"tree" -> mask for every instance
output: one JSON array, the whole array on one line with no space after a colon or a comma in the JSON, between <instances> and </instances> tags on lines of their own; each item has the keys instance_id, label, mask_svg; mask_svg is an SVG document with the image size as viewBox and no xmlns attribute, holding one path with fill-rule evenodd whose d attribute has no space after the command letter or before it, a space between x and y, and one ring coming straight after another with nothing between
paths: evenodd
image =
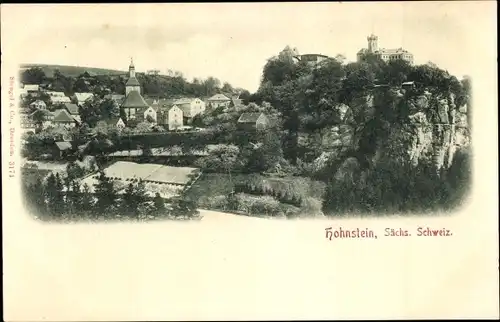
<instances>
[{"instance_id":1,"label":"tree","mask_svg":"<svg viewBox=\"0 0 500 322\"><path fill-rule=\"evenodd\" d=\"M204 89L204 94L207 96L211 96L217 93L220 87L220 80L219 80L216 78L212 77L208 77L203 83Z\"/></svg>"},{"instance_id":2,"label":"tree","mask_svg":"<svg viewBox=\"0 0 500 322\"><path fill-rule=\"evenodd\" d=\"M118 107L115 102L111 99L103 99L99 101L98 110L101 119L106 120L112 119L120 116L120 111Z\"/></svg>"},{"instance_id":3,"label":"tree","mask_svg":"<svg viewBox=\"0 0 500 322\"><path fill-rule=\"evenodd\" d=\"M177 217L182 217L190 219L200 218L200 214L198 210L197 209L197 204L194 200L183 197L182 197L175 200L174 201L172 205L172 214Z\"/></svg>"},{"instance_id":4,"label":"tree","mask_svg":"<svg viewBox=\"0 0 500 322\"><path fill-rule=\"evenodd\" d=\"M151 128L151 124L145 121L138 123L135 128L135 131L139 133L150 132Z\"/></svg>"},{"instance_id":5,"label":"tree","mask_svg":"<svg viewBox=\"0 0 500 322\"><path fill-rule=\"evenodd\" d=\"M46 79L47 78L42 68L38 67L30 67L32 68L27 69L22 73L21 78L22 82L26 84L42 84Z\"/></svg>"},{"instance_id":6,"label":"tree","mask_svg":"<svg viewBox=\"0 0 500 322\"><path fill-rule=\"evenodd\" d=\"M164 200L158 192L156 192L153 202L154 215L159 216L164 215L165 211L166 211L165 202Z\"/></svg>"},{"instance_id":7,"label":"tree","mask_svg":"<svg viewBox=\"0 0 500 322\"><path fill-rule=\"evenodd\" d=\"M146 122L154 124L155 123L156 123L155 119L150 115L147 115L146 120Z\"/></svg>"},{"instance_id":8,"label":"tree","mask_svg":"<svg viewBox=\"0 0 500 322\"><path fill-rule=\"evenodd\" d=\"M94 210L94 214L98 216L100 215L109 214L113 209L115 202L116 198L116 194L113 181L101 170L98 176L98 181L95 187L95 195L97 199Z\"/></svg>"},{"instance_id":9,"label":"tree","mask_svg":"<svg viewBox=\"0 0 500 322\"><path fill-rule=\"evenodd\" d=\"M275 167L283 157L283 153L281 145L281 140L279 136L275 132L271 131L264 131L261 133L259 133L261 144L258 148L252 149L248 162L247 168L253 171L259 172L266 171Z\"/></svg>"},{"instance_id":10,"label":"tree","mask_svg":"<svg viewBox=\"0 0 500 322\"><path fill-rule=\"evenodd\" d=\"M34 122L37 128L42 128L43 124L44 121L46 120L45 111L41 110L36 110L32 115L33 122Z\"/></svg>"},{"instance_id":11,"label":"tree","mask_svg":"<svg viewBox=\"0 0 500 322\"><path fill-rule=\"evenodd\" d=\"M81 204L81 192L80 183L76 180L75 179L68 176L67 185L67 206L71 214L74 215L81 212L82 211Z\"/></svg>"},{"instance_id":12,"label":"tree","mask_svg":"<svg viewBox=\"0 0 500 322\"><path fill-rule=\"evenodd\" d=\"M89 92L90 89L86 82L85 78L81 75L75 80L73 87L74 92Z\"/></svg>"},{"instance_id":13,"label":"tree","mask_svg":"<svg viewBox=\"0 0 500 322\"><path fill-rule=\"evenodd\" d=\"M98 107L99 106L99 102L98 98L94 97L84 102L83 106L79 110L79 114L82 122L87 124L88 126L92 128L96 126L97 122L101 119L100 111Z\"/></svg>"},{"instance_id":14,"label":"tree","mask_svg":"<svg viewBox=\"0 0 500 322\"><path fill-rule=\"evenodd\" d=\"M136 184L130 183L127 187L124 194L122 198L122 211L128 216L136 218L141 214L140 212L141 206L147 199L145 187L145 183L141 180Z\"/></svg>"},{"instance_id":15,"label":"tree","mask_svg":"<svg viewBox=\"0 0 500 322\"><path fill-rule=\"evenodd\" d=\"M222 92L227 93L231 93L231 95L235 91L231 84L227 83L229 82L224 82L222 87L221 90Z\"/></svg>"},{"instance_id":16,"label":"tree","mask_svg":"<svg viewBox=\"0 0 500 322\"><path fill-rule=\"evenodd\" d=\"M95 200L92 194L91 195L90 187L85 183L82 188L79 200L79 210L80 208L83 213L91 212L94 208L95 202Z\"/></svg>"},{"instance_id":17,"label":"tree","mask_svg":"<svg viewBox=\"0 0 500 322\"><path fill-rule=\"evenodd\" d=\"M337 54L335 57L335 58L339 63L344 64L344 63L346 59L346 57L342 54Z\"/></svg>"},{"instance_id":18,"label":"tree","mask_svg":"<svg viewBox=\"0 0 500 322\"><path fill-rule=\"evenodd\" d=\"M50 213L57 218L61 218L65 209L65 204L63 190L63 185L60 177L58 173L55 176L52 172L47 179L46 189L45 190L48 207Z\"/></svg>"},{"instance_id":19,"label":"tree","mask_svg":"<svg viewBox=\"0 0 500 322\"><path fill-rule=\"evenodd\" d=\"M75 162L73 161L72 161L68 163L66 167L66 171L68 182L74 181L76 179L80 178L85 174L85 170Z\"/></svg>"},{"instance_id":20,"label":"tree","mask_svg":"<svg viewBox=\"0 0 500 322\"><path fill-rule=\"evenodd\" d=\"M41 178L37 177L36 181L32 184L24 183L24 197L26 198L27 204L31 206L34 211L38 212L40 216L44 216L47 210L46 199L47 195L45 191L45 186Z\"/></svg>"}]
</instances>

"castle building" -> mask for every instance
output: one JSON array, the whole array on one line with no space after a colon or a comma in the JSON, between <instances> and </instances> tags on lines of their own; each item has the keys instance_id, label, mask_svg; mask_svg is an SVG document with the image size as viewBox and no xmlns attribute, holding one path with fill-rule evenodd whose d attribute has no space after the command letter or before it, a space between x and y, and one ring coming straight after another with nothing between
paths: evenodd
<instances>
[{"instance_id":1,"label":"castle building","mask_svg":"<svg viewBox=\"0 0 500 322\"><path fill-rule=\"evenodd\" d=\"M373 34L367 37L368 44L368 48L363 48L357 52L357 58L358 62L363 60L366 55L371 54L376 56L383 60L383 61L388 62L393 60L397 60L401 59L413 64L414 59L413 54L402 48L392 49L378 48L378 37Z\"/></svg>"}]
</instances>

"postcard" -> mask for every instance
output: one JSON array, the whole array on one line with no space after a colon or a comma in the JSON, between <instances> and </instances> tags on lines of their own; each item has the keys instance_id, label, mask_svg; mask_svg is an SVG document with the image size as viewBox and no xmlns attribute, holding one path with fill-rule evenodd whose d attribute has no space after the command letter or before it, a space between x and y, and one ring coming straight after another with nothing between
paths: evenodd
<instances>
[{"instance_id":1,"label":"postcard","mask_svg":"<svg viewBox=\"0 0 500 322\"><path fill-rule=\"evenodd\" d=\"M2 4L2 165L4 321L92 321L388 319L499 318L498 255L497 44L495 3L491 1L400 2L77 4Z\"/></svg>"}]
</instances>

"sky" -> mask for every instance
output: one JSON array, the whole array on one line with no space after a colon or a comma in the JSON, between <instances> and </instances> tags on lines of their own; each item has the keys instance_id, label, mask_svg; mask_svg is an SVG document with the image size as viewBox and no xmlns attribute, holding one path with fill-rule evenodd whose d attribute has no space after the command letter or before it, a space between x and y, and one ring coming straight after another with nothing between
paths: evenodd
<instances>
[{"instance_id":1,"label":"sky","mask_svg":"<svg viewBox=\"0 0 500 322\"><path fill-rule=\"evenodd\" d=\"M142 72L151 69L159 69L162 74L169 69L179 71L189 80L211 76L254 92L259 85L263 67L267 59L277 54L287 45L297 48L300 54L316 53L334 56L341 53L350 61L355 61L358 49L368 46L366 38L371 32L378 36L380 48L403 48L414 54L416 65L431 61L458 77L468 74L478 50L492 50L475 40L487 29L496 27L495 2L468 2L464 1L426 2L298 3L121 4L25 5L2 5L2 24L4 43L8 43L13 56L20 63L60 64L126 70L132 56L137 71ZM492 59L496 59L496 43L494 49ZM6 52L3 44L2 53Z\"/></svg>"}]
</instances>

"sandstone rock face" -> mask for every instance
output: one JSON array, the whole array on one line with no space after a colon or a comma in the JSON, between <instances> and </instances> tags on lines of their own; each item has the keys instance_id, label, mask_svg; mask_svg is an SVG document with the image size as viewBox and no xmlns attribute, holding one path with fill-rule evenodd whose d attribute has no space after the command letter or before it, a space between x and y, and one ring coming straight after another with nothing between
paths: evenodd
<instances>
[{"instance_id":1,"label":"sandstone rock face","mask_svg":"<svg viewBox=\"0 0 500 322\"><path fill-rule=\"evenodd\" d=\"M383 142L376 142L377 150L372 161L376 162L379 156L396 150L405 159L416 165L423 160L431 160L437 168L448 168L451 164L457 150L470 145L470 135L467 111L467 106L457 106L454 94L432 94L426 91L423 95L403 102L403 106L408 109L408 120L401 126L390 126L389 137ZM321 138L321 148L327 151L316 160L315 165L319 167L326 166L328 159L337 158L341 155L340 151L347 148L356 149L357 140L355 136L356 130L355 124L348 116L342 123L324 130L319 134ZM365 120L369 120L373 114L373 105L366 104L366 102L373 102L373 97L367 97L366 101L363 106L342 107L343 115L350 115L354 111L359 112L361 108L366 108ZM352 162L345 160L337 172L338 176L342 177L341 173L345 173ZM347 169L342 170L346 165Z\"/></svg>"}]
</instances>

